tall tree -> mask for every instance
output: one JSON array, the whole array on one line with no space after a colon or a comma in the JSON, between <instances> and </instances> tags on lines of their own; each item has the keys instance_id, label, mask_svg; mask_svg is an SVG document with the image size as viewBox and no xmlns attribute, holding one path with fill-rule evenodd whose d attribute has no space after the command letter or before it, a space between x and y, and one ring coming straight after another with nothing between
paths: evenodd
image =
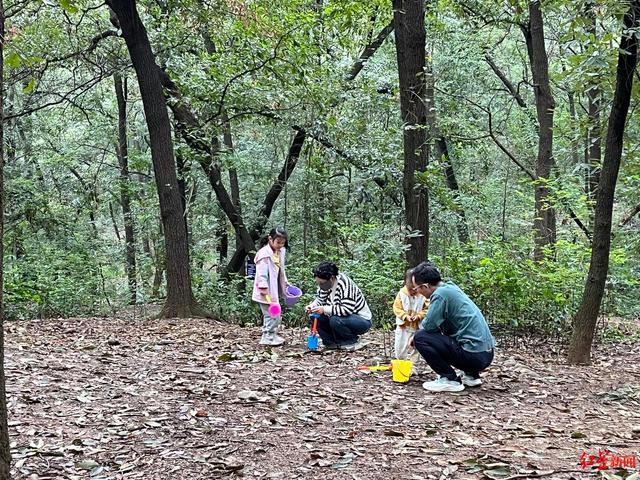
<instances>
[{"instance_id":1,"label":"tall tree","mask_svg":"<svg viewBox=\"0 0 640 480\"><path fill-rule=\"evenodd\" d=\"M416 265L428 257L429 227L429 200L427 190L423 187L416 187L415 175L427 168L430 134L427 130L427 107L425 103L426 93L425 48L426 36L424 20L424 0L393 0L394 24L400 92L401 114L403 125L404 159L403 188L405 207L405 220L407 228L411 230L405 239L408 246L406 253L406 261L411 266Z\"/></svg>"},{"instance_id":2,"label":"tall tree","mask_svg":"<svg viewBox=\"0 0 640 480\"><path fill-rule=\"evenodd\" d=\"M4 95L5 91L4 76L5 13L3 0L0 0L0 480L10 479L10 465L11 459L8 428L8 422L4 358L4 300L3 296L4 284L3 280L4 264L3 258L4 246L4 124Z\"/></svg>"},{"instance_id":3,"label":"tall tree","mask_svg":"<svg viewBox=\"0 0 640 480\"><path fill-rule=\"evenodd\" d=\"M553 127L555 104L550 85L548 63L548 57L545 44L543 17L539 0L529 0L529 23L521 26L524 34L531 66L534 88L537 117L539 126L538 135L538 148L535 172L535 215L534 220L535 242L534 258L540 261L544 256L544 247L555 245L556 235L556 218L550 195L549 183L555 162L553 155Z\"/></svg>"},{"instance_id":4,"label":"tall tree","mask_svg":"<svg viewBox=\"0 0 640 480\"><path fill-rule=\"evenodd\" d=\"M596 323L605 287L608 272L611 237L613 203L622 154L625 128L632 92L634 72L638 61L638 40L635 32L640 24L640 0L631 0L623 21L623 30L619 49L615 92L609 117L604 159L597 188L593 242L590 266L581 303L574 320L573 330L568 355L569 363L586 364L591 361L591 348L594 336Z\"/></svg>"},{"instance_id":5,"label":"tall tree","mask_svg":"<svg viewBox=\"0 0 640 480\"><path fill-rule=\"evenodd\" d=\"M136 304L137 289L134 223L131 207L131 203L129 169L127 135L127 84L126 77L123 79L119 72L114 75L114 81L118 110L118 134L117 153L120 170L120 194L124 220L125 242L126 255L125 264L125 269L128 282L130 299L129 304Z\"/></svg>"},{"instance_id":6,"label":"tall tree","mask_svg":"<svg viewBox=\"0 0 640 480\"><path fill-rule=\"evenodd\" d=\"M167 297L159 317L168 317L212 316L198 305L192 291L188 249L187 232L183 216L184 212L179 190L169 116L161 82L158 73L159 68L156 62L146 30L139 16L134 0L108 0L108 4L116 16L136 72L149 133L151 154L158 193L165 242L166 262Z\"/></svg>"}]
</instances>

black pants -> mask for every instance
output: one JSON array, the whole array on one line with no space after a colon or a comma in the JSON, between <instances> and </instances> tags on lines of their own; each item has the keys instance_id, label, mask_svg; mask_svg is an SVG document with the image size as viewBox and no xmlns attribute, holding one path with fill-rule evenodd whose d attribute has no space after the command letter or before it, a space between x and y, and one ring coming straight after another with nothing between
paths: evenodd
<instances>
[{"instance_id":1,"label":"black pants","mask_svg":"<svg viewBox=\"0 0 640 480\"><path fill-rule=\"evenodd\" d=\"M452 338L446 335L439 333L428 333L423 330L419 330L414 337L414 343L415 347L432 369L439 375L447 378L454 381L458 377L453 367L460 369L467 374L477 378L480 372L485 369L491 364L494 355L493 351L473 353L465 350Z\"/></svg>"},{"instance_id":2,"label":"black pants","mask_svg":"<svg viewBox=\"0 0 640 480\"><path fill-rule=\"evenodd\" d=\"M344 317L321 315L318 320L318 332L322 340L325 347L330 346L344 346L353 344L358 341L358 337L368 331L372 327L372 322L356 314L352 314Z\"/></svg>"}]
</instances>

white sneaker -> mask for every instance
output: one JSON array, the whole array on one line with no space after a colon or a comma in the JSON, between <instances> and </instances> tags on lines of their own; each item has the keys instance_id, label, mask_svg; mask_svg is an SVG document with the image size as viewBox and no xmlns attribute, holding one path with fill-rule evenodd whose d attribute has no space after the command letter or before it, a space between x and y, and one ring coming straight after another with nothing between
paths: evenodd
<instances>
[{"instance_id":1,"label":"white sneaker","mask_svg":"<svg viewBox=\"0 0 640 480\"><path fill-rule=\"evenodd\" d=\"M428 382L423 382L423 389L434 392L459 392L464 390L465 386L461 383L457 381L450 380L445 377L438 376L436 380Z\"/></svg>"},{"instance_id":2,"label":"white sneaker","mask_svg":"<svg viewBox=\"0 0 640 480\"><path fill-rule=\"evenodd\" d=\"M466 374L463 374L461 378L463 385L467 386L468 387L473 387L480 386L482 383L482 379L479 377L476 378L472 376L465 373Z\"/></svg>"},{"instance_id":3,"label":"white sneaker","mask_svg":"<svg viewBox=\"0 0 640 480\"><path fill-rule=\"evenodd\" d=\"M278 346L282 345L285 341L285 339L284 338L279 336L280 335L268 334L263 334L259 344L265 346Z\"/></svg>"},{"instance_id":4,"label":"white sneaker","mask_svg":"<svg viewBox=\"0 0 640 480\"><path fill-rule=\"evenodd\" d=\"M365 347L368 344L358 341L357 342L353 344L339 346L341 350L350 351L354 351L359 350Z\"/></svg>"}]
</instances>

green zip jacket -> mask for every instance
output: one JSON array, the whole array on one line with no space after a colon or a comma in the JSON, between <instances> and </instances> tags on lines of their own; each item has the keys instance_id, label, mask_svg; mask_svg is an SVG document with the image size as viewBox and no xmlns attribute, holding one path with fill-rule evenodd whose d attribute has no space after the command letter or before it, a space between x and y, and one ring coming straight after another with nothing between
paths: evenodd
<instances>
[{"instance_id":1,"label":"green zip jacket","mask_svg":"<svg viewBox=\"0 0 640 480\"><path fill-rule=\"evenodd\" d=\"M465 350L473 353L490 351L495 347L495 342L484 316L472 300L456 285L452 282L446 282L437 288L431 296L429 308L426 316L421 324L421 328L428 332L437 332L441 330L447 335L455 339L461 346Z\"/></svg>"}]
</instances>

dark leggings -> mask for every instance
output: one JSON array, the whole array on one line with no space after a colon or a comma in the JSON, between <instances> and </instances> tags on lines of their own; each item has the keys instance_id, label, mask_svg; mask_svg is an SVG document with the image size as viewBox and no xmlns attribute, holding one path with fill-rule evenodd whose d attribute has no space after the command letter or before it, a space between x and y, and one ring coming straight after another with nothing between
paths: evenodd
<instances>
[{"instance_id":1,"label":"dark leggings","mask_svg":"<svg viewBox=\"0 0 640 480\"><path fill-rule=\"evenodd\" d=\"M485 369L491 364L494 355L493 350L486 352L479 352L475 353L466 351L451 337L438 333L428 333L423 330L419 330L414 337L414 343L415 347L432 369L439 375L447 378L451 380L455 380L457 375L453 367L460 369L468 375L478 378L480 372Z\"/></svg>"}]
</instances>

